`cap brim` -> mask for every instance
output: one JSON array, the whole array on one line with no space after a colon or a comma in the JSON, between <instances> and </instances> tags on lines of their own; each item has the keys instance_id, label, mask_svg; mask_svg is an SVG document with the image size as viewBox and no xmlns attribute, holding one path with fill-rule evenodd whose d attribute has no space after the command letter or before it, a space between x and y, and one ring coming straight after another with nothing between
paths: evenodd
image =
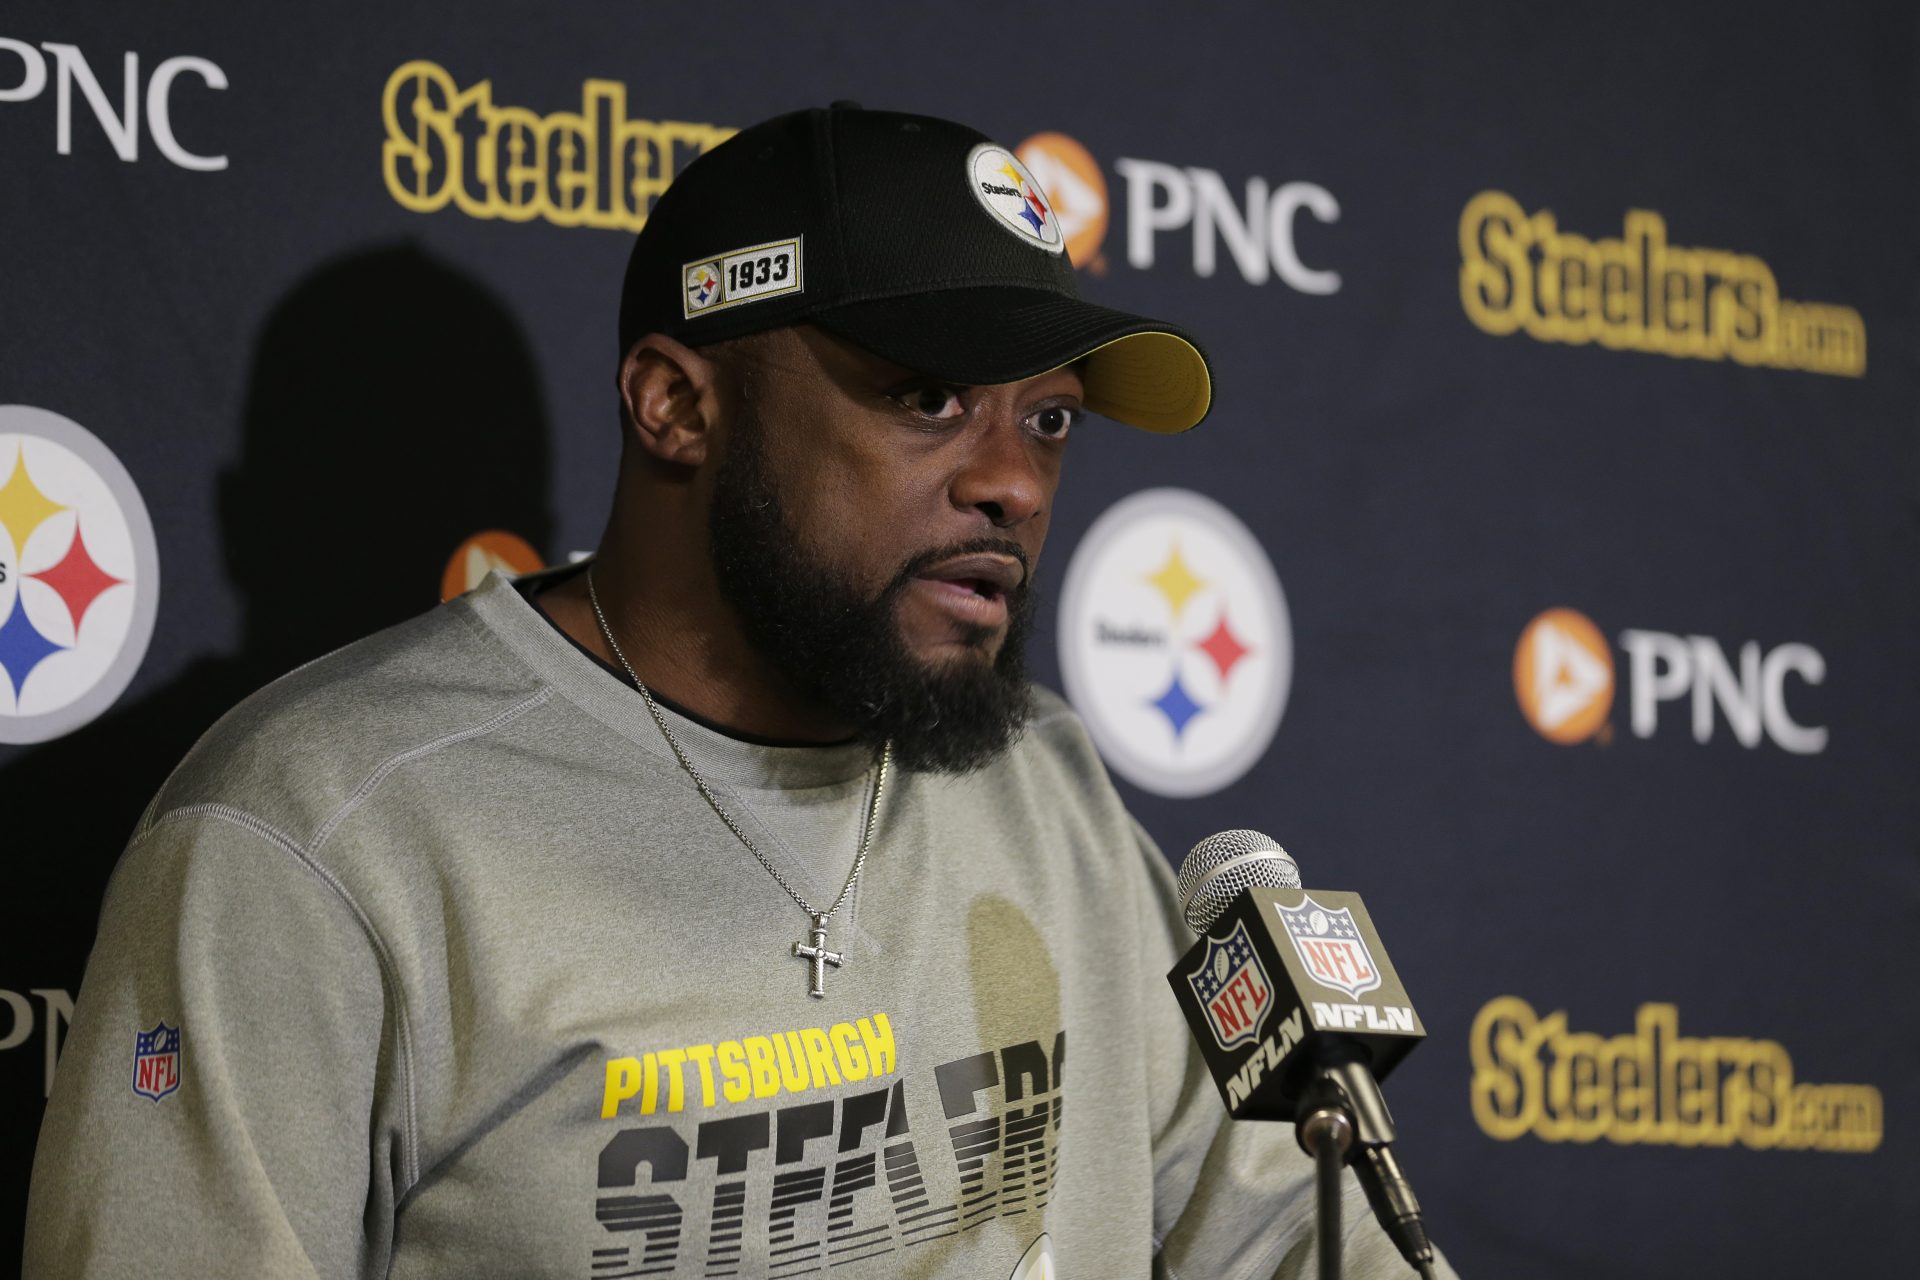
<instances>
[{"instance_id":1,"label":"cap brim","mask_svg":"<svg viewBox=\"0 0 1920 1280\"><path fill-rule=\"evenodd\" d=\"M1199 424L1211 406L1211 375L1205 355L1192 339L1173 326L1040 289L1013 287L966 287L842 305L811 314L807 320L897 365L965 385L987 385L1027 380L1083 359L1086 407L1115 420L1153 432L1178 433Z\"/></svg>"}]
</instances>

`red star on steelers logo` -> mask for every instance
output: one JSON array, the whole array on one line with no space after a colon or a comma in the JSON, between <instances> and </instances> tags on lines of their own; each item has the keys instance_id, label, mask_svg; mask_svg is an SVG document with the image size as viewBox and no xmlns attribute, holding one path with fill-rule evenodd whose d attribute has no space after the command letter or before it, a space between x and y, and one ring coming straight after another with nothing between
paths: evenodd
<instances>
[{"instance_id":1,"label":"red star on steelers logo","mask_svg":"<svg viewBox=\"0 0 1920 1280\"><path fill-rule=\"evenodd\" d=\"M1206 640L1197 643L1196 647L1212 660L1219 672L1222 684L1226 684L1232 669L1252 651L1236 637L1230 628L1224 608L1217 624Z\"/></svg>"},{"instance_id":2,"label":"red star on steelers logo","mask_svg":"<svg viewBox=\"0 0 1920 1280\"><path fill-rule=\"evenodd\" d=\"M47 570L26 574L28 578L44 583L53 589L67 608L77 637L88 609L105 591L125 581L108 573L97 564L86 546L79 523L76 518L74 535L68 549L59 562Z\"/></svg>"}]
</instances>

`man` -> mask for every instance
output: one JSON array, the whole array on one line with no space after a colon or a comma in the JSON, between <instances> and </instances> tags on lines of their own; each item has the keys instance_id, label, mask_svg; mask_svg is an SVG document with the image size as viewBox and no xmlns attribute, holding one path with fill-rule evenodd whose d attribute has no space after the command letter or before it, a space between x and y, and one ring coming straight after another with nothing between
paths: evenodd
<instances>
[{"instance_id":1,"label":"man","mask_svg":"<svg viewBox=\"0 0 1920 1280\"><path fill-rule=\"evenodd\" d=\"M1014 156L960 125L839 105L750 128L688 167L635 242L621 306L623 450L612 517L592 562L479 591L299 670L237 708L191 754L144 816L112 886L37 1155L27 1250L28 1276L964 1276L1293 1275L1310 1265L1311 1180L1289 1132L1227 1125L1162 977L1183 939L1165 862L1125 813L1074 716L1021 677L1021 636L1068 437L1086 408L1155 430L1184 430L1206 414L1211 384L1199 350L1173 328L1079 302L1047 199ZM1356 1204L1349 1275L1405 1271Z\"/></svg>"}]
</instances>

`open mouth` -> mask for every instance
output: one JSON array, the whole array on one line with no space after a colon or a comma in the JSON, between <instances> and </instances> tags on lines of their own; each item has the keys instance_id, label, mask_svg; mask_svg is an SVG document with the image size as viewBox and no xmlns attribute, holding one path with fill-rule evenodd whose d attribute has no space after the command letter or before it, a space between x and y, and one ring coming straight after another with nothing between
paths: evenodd
<instances>
[{"instance_id":1,"label":"open mouth","mask_svg":"<svg viewBox=\"0 0 1920 1280\"><path fill-rule=\"evenodd\" d=\"M934 578L923 578L919 580L944 597L964 606L999 606L1005 601L1007 593L999 584L987 579L965 578L952 579Z\"/></svg>"},{"instance_id":2,"label":"open mouth","mask_svg":"<svg viewBox=\"0 0 1920 1280\"><path fill-rule=\"evenodd\" d=\"M931 566L920 575L923 580L988 601L1001 601L1025 580L1025 569L1019 560L1007 555L979 553L957 557Z\"/></svg>"},{"instance_id":3,"label":"open mouth","mask_svg":"<svg viewBox=\"0 0 1920 1280\"><path fill-rule=\"evenodd\" d=\"M1001 599L1004 593L997 583L984 579L959 579L949 581L951 585L965 590L980 598L992 601Z\"/></svg>"},{"instance_id":4,"label":"open mouth","mask_svg":"<svg viewBox=\"0 0 1920 1280\"><path fill-rule=\"evenodd\" d=\"M1009 596L1023 574L1016 562L1010 576L996 566L983 573L966 571L950 566L940 566L915 580L924 598L949 625L958 624L967 629L982 629L981 633L998 631L1007 625L1012 611Z\"/></svg>"},{"instance_id":5,"label":"open mouth","mask_svg":"<svg viewBox=\"0 0 1920 1280\"><path fill-rule=\"evenodd\" d=\"M983 551L952 556L919 569L914 578L915 593L931 612L921 614L922 624L933 628L924 634L937 644L951 638L951 628L957 625L966 643L973 644L985 637L997 634L1009 625L1013 610L1012 596L1026 581L1026 569L1022 557L994 551Z\"/></svg>"}]
</instances>

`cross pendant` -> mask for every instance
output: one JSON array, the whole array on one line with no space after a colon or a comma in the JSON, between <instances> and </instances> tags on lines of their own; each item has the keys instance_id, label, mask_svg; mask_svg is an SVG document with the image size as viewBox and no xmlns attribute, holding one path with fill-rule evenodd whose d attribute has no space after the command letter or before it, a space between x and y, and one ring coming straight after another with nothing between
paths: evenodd
<instances>
[{"instance_id":1,"label":"cross pendant","mask_svg":"<svg viewBox=\"0 0 1920 1280\"><path fill-rule=\"evenodd\" d=\"M812 917L811 946L797 942L792 945L792 955L809 961L811 969L810 996L814 998L824 998L825 992L824 986L826 966L841 967L845 955L826 950L826 916L817 914Z\"/></svg>"}]
</instances>

